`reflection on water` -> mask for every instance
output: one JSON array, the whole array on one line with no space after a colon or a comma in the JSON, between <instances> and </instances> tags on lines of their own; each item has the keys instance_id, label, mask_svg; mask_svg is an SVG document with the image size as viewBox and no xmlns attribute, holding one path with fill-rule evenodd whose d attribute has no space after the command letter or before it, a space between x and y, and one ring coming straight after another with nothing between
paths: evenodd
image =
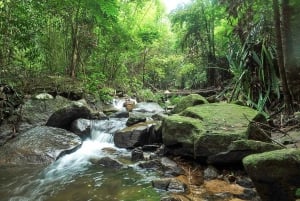
<instances>
[{"instance_id":1,"label":"reflection on water","mask_svg":"<svg viewBox=\"0 0 300 201\"><path fill-rule=\"evenodd\" d=\"M80 149L69 155L64 156L54 163L47 167L2 168L0 171L0 188L1 200L18 201L45 201L87 201L85 200L94 201L108 201L112 200L123 201L141 200L154 201L159 200L159 195L151 186L149 179L155 176L153 172L143 172L131 167L124 168L120 170L114 170L109 168L105 168L91 163L91 159L95 159L107 156L121 160L124 156L128 155L128 151L115 148L112 142L112 135L119 129L125 127L125 120L109 120L93 122L92 131L93 139L84 141ZM103 148L115 149L113 153L106 152Z\"/></svg>"}]
</instances>

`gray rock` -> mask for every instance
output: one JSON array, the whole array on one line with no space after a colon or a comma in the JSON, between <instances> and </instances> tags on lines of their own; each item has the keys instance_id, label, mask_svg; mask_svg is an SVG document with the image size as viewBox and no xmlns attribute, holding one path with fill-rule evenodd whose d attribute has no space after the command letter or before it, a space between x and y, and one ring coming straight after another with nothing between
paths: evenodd
<instances>
[{"instance_id":1,"label":"gray rock","mask_svg":"<svg viewBox=\"0 0 300 201\"><path fill-rule=\"evenodd\" d=\"M69 130L73 121L77 119L82 118L88 119L92 117L92 112L91 110L86 103L87 102L80 101L76 101L78 102L72 102L72 104L68 105L65 107L53 113L48 120L46 124L48 126L66 129Z\"/></svg>"},{"instance_id":2,"label":"gray rock","mask_svg":"<svg viewBox=\"0 0 300 201\"><path fill-rule=\"evenodd\" d=\"M134 161L139 161L144 160L144 155L143 151L139 148L136 148L132 150L131 153L131 160Z\"/></svg>"},{"instance_id":3,"label":"gray rock","mask_svg":"<svg viewBox=\"0 0 300 201\"><path fill-rule=\"evenodd\" d=\"M144 116L133 116L131 115L128 119L126 123L126 126L131 126L138 123L142 122L146 122L147 118Z\"/></svg>"},{"instance_id":4,"label":"gray rock","mask_svg":"<svg viewBox=\"0 0 300 201\"><path fill-rule=\"evenodd\" d=\"M111 118L128 118L129 116L129 112L125 111L121 111L114 113L108 116Z\"/></svg>"},{"instance_id":5,"label":"gray rock","mask_svg":"<svg viewBox=\"0 0 300 201\"><path fill-rule=\"evenodd\" d=\"M104 158L94 159L93 158L92 163L98 165L99 165L106 168L117 169L121 169L123 166L123 164L116 160L109 157L102 157Z\"/></svg>"},{"instance_id":6,"label":"gray rock","mask_svg":"<svg viewBox=\"0 0 300 201\"><path fill-rule=\"evenodd\" d=\"M172 178L168 186L167 190L168 192L179 193L184 193L186 190L186 185L177 179L173 178Z\"/></svg>"},{"instance_id":7,"label":"gray rock","mask_svg":"<svg viewBox=\"0 0 300 201\"><path fill-rule=\"evenodd\" d=\"M164 175L169 176L178 176L184 174L184 170L180 167L177 164L177 163L170 159L166 157L162 157L160 162L161 162L163 169Z\"/></svg>"},{"instance_id":8,"label":"gray rock","mask_svg":"<svg viewBox=\"0 0 300 201\"><path fill-rule=\"evenodd\" d=\"M163 178L161 179L157 179L152 181L152 186L157 189L175 193L184 193L186 190L186 185L182 183L182 182L177 179L173 178Z\"/></svg>"},{"instance_id":9,"label":"gray rock","mask_svg":"<svg viewBox=\"0 0 300 201\"><path fill-rule=\"evenodd\" d=\"M152 181L152 186L157 189L167 191L170 183L171 182L171 178L163 178L161 179L156 179Z\"/></svg>"},{"instance_id":10,"label":"gray rock","mask_svg":"<svg viewBox=\"0 0 300 201\"><path fill-rule=\"evenodd\" d=\"M48 164L56 160L60 157L64 155L72 152L76 150L80 147L81 143L81 139L76 135L72 133L62 129L50 127L43 126L39 126L29 130L10 141L0 148L0 166L21 166L30 164L31 165L36 164L43 165Z\"/></svg>"},{"instance_id":11,"label":"gray rock","mask_svg":"<svg viewBox=\"0 0 300 201\"><path fill-rule=\"evenodd\" d=\"M117 147L124 148L132 148L150 144L158 143L156 141L157 139L155 131L155 122L146 122L144 123L139 123L134 125L130 127L125 128L115 133L114 138L114 142Z\"/></svg>"},{"instance_id":12,"label":"gray rock","mask_svg":"<svg viewBox=\"0 0 300 201\"><path fill-rule=\"evenodd\" d=\"M81 119L76 119L76 120L72 122L71 126L70 131L74 133L83 139L90 137L91 133L91 121L87 119L85 119L79 118Z\"/></svg>"},{"instance_id":13,"label":"gray rock","mask_svg":"<svg viewBox=\"0 0 300 201\"><path fill-rule=\"evenodd\" d=\"M209 180L218 178L219 174L219 172L216 168L212 166L208 166L204 171L204 178L205 180Z\"/></svg>"},{"instance_id":14,"label":"gray rock","mask_svg":"<svg viewBox=\"0 0 300 201\"><path fill-rule=\"evenodd\" d=\"M159 170L157 171L162 170L162 166L159 160L157 159L153 159L155 160L143 161L138 163L138 166L144 169L150 169Z\"/></svg>"}]
</instances>

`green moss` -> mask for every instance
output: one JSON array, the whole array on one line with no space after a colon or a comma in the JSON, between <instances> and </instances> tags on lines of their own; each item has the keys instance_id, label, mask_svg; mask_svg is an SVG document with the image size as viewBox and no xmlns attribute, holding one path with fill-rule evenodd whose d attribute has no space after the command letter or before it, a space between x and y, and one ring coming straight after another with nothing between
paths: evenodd
<instances>
[{"instance_id":1,"label":"green moss","mask_svg":"<svg viewBox=\"0 0 300 201\"><path fill-rule=\"evenodd\" d=\"M290 158L290 159L300 161L300 149L281 149L283 150L278 150L267 152L262 153L258 154L254 154L246 157L243 159L243 163L246 165L250 165L254 166L261 162L262 161L267 161L265 160L272 161L273 161L273 163L279 162L279 163Z\"/></svg>"},{"instance_id":2,"label":"green moss","mask_svg":"<svg viewBox=\"0 0 300 201\"><path fill-rule=\"evenodd\" d=\"M176 106L172 112L173 114L182 112L185 109L192 106L203 104L207 104L208 102L205 98L198 94L191 94L187 96L182 98L178 104Z\"/></svg>"},{"instance_id":3,"label":"green moss","mask_svg":"<svg viewBox=\"0 0 300 201\"><path fill-rule=\"evenodd\" d=\"M184 142L193 143L194 139L201 133L203 132L203 127L202 122L196 119L181 116L177 115L173 115L164 119L163 124L163 133L166 133L173 134L168 136L168 144L171 144L179 141Z\"/></svg>"},{"instance_id":4,"label":"green moss","mask_svg":"<svg viewBox=\"0 0 300 201\"><path fill-rule=\"evenodd\" d=\"M245 134L246 130L248 126L249 120L253 119L257 115L257 111L250 108L233 104L219 103L214 103L212 104L206 104L187 108L187 109L183 111L180 115L194 118L202 120L208 132L209 131L213 131L214 133L231 134Z\"/></svg>"}]
</instances>

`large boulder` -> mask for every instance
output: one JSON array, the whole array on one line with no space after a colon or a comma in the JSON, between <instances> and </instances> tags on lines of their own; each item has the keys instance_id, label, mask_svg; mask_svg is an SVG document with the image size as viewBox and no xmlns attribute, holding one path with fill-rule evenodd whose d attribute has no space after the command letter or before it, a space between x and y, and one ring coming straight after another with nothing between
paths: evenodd
<instances>
[{"instance_id":1,"label":"large boulder","mask_svg":"<svg viewBox=\"0 0 300 201\"><path fill-rule=\"evenodd\" d=\"M127 127L121 130L116 132L114 135L114 142L117 147L122 148L132 148L150 144L161 143L161 138L160 134L156 129L156 123L154 122L142 122L144 123L139 123L129 127Z\"/></svg>"},{"instance_id":2,"label":"large boulder","mask_svg":"<svg viewBox=\"0 0 300 201\"><path fill-rule=\"evenodd\" d=\"M46 126L48 126L60 128L69 130L73 121L80 118L90 119L93 116L92 111L84 100L79 100L81 101L72 102L66 106L55 112L51 115L46 124Z\"/></svg>"},{"instance_id":3,"label":"large boulder","mask_svg":"<svg viewBox=\"0 0 300 201\"><path fill-rule=\"evenodd\" d=\"M44 100L34 98L30 99L29 99L24 103L20 109L21 111L21 122L19 128L19 132L25 131L36 126L38 126L45 125L47 121L52 114L58 110L65 107L70 104L71 101L67 99L57 95L55 99L42 99ZM46 96L45 94L42 96Z\"/></svg>"},{"instance_id":4,"label":"large boulder","mask_svg":"<svg viewBox=\"0 0 300 201\"><path fill-rule=\"evenodd\" d=\"M249 140L236 140L238 141L233 141L229 146L227 151L219 153L215 155L209 156L207 162L210 164L240 164L242 163L242 159L247 156L253 154L282 149L284 147L282 147L278 145L259 141Z\"/></svg>"},{"instance_id":5,"label":"large boulder","mask_svg":"<svg viewBox=\"0 0 300 201\"><path fill-rule=\"evenodd\" d=\"M34 97L30 99L25 100L25 101L17 110L13 111L13 115L10 116L2 122L0 129L0 147L4 144L9 140L22 133L36 126L45 125L48 119L54 112L70 103L70 101L62 97L58 96L54 100L50 94L42 93L44 94L39 94Z\"/></svg>"},{"instance_id":6,"label":"large boulder","mask_svg":"<svg viewBox=\"0 0 300 201\"><path fill-rule=\"evenodd\" d=\"M233 104L219 103L212 104L205 104L188 108L178 115L173 115L164 119L162 125L162 134L163 142L172 154L187 156L195 158L205 158L218 153L226 151L228 146L234 141L243 139L247 139L247 136L249 120L252 120L258 113L254 110L250 108Z\"/></svg>"},{"instance_id":7,"label":"large boulder","mask_svg":"<svg viewBox=\"0 0 300 201\"><path fill-rule=\"evenodd\" d=\"M50 127L43 126L39 126L29 130L10 141L0 148L0 166L18 166L38 164L41 165L49 164L65 154L70 153L74 151L81 146L81 139L76 135L72 133L62 129Z\"/></svg>"},{"instance_id":8,"label":"large boulder","mask_svg":"<svg viewBox=\"0 0 300 201\"><path fill-rule=\"evenodd\" d=\"M198 94L190 94L190 95L183 97L180 101L175 107L172 111L173 114L179 113L186 109L186 108L202 104L207 104L208 102L205 98Z\"/></svg>"},{"instance_id":9,"label":"large boulder","mask_svg":"<svg viewBox=\"0 0 300 201\"><path fill-rule=\"evenodd\" d=\"M279 150L257 154L255 154L248 156L243 159L243 163L246 170L255 185L256 189L262 200L267 201L292 201L296 200L296 191L300 186L300 149L282 149L284 150Z\"/></svg>"}]
</instances>

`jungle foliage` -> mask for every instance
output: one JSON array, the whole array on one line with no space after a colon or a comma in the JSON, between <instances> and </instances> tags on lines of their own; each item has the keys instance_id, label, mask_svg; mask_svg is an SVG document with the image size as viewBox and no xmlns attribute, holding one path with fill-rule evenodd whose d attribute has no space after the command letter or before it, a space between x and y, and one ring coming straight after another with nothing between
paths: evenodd
<instances>
[{"instance_id":1,"label":"jungle foliage","mask_svg":"<svg viewBox=\"0 0 300 201\"><path fill-rule=\"evenodd\" d=\"M0 0L0 83L9 84L29 93L33 88L43 88L43 80L63 77L80 82L84 90L95 93L107 100L114 88L131 94L150 89L153 91L177 89L196 89L210 87L222 88L224 97L229 101L239 100L261 111L265 111L283 100L289 111L293 110L293 102L300 100L300 78L299 33L300 3L296 0L247 0L241 1L219 0L193 0L187 4L179 6L168 15L162 0L54 0L50 1L38 0Z\"/></svg>"}]
</instances>

